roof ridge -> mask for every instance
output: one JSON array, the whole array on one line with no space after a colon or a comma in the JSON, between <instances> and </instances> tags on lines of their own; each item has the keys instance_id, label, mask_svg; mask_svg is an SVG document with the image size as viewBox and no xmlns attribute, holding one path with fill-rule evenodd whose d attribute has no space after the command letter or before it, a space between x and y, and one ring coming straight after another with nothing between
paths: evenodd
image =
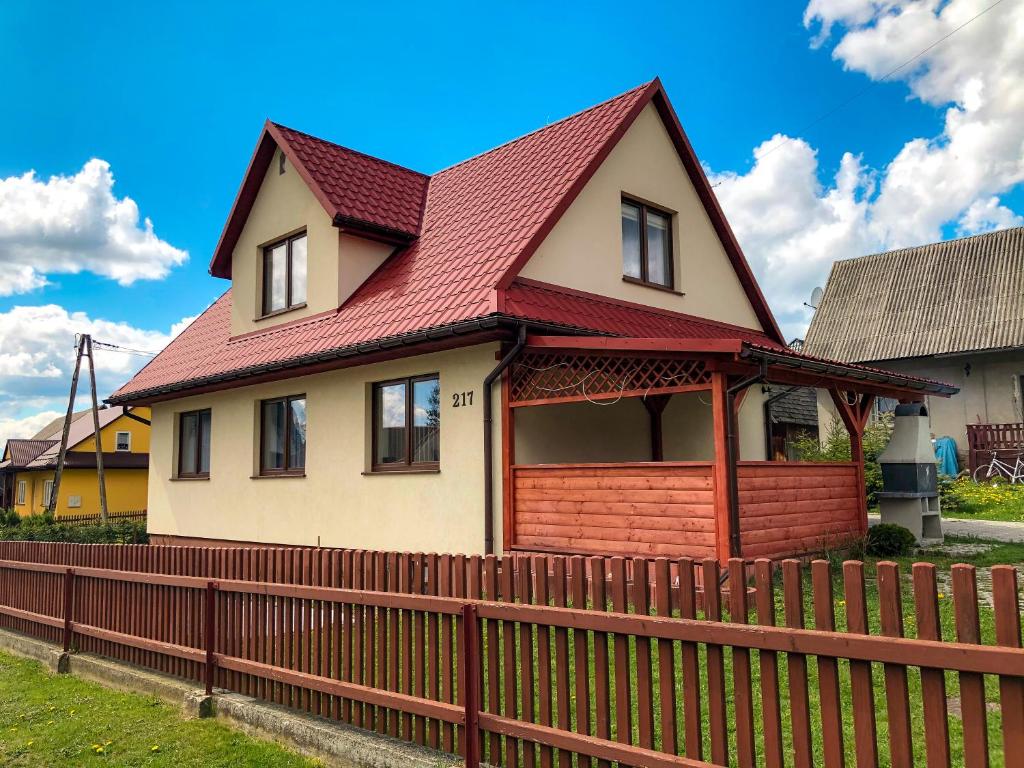
<instances>
[{"instance_id":1,"label":"roof ridge","mask_svg":"<svg viewBox=\"0 0 1024 768\"><path fill-rule=\"evenodd\" d=\"M372 154L366 153L324 138L269 120L269 122L277 128L307 137L314 140L366 158L373 161L392 167L396 169L420 176L426 179L430 179L431 175L399 164Z\"/></svg>"},{"instance_id":2,"label":"roof ridge","mask_svg":"<svg viewBox=\"0 0 1024 768\"><path fill-rule=\"evenodd\" d=\"M603 107L649 87L653 83L658 79L654 78L617 95L573 113L557 120L508 140L500 144L471 156L439 170L432 174L431 178L435 177L452 170L471 161L476 160L544 131L566 122L582 116L587 113Z\"/></svg>"},{"instance_id":3,"label":"roof ridge","mask_svg":"<svg viewBox=\"0 0 1024 768\"><path fill-rule=\"evenodd\" d=\"M841 264L853 262L900 253L906 251L923 249L938 246L945 246L969 240L978 239L1016 232L1024 231L1024 225L965 235L959 237L900 247L878 252L836 260L833 264Z\"/></svg>"}]
</instances>

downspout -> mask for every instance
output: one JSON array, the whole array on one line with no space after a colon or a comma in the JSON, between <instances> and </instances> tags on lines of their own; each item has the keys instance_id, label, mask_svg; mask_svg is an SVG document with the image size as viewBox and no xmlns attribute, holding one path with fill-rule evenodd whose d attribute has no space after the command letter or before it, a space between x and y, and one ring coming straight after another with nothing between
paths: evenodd
<instances>
[{"instance_id":1,"label":"downspout","mask_svg":"<svg viewBox=\"0 0 1024 768\"><path fill-rule=\"evenodd\" d=\"M494 369L483 380L483 415L484 451L483 455L484 471L484 523L485 555L494 554L493 489L493 452L492 443L493 425L491 389L494 382L522 351L526 344L526 325L522 323L519 327L517 340L514 346L504 356Z\"/></svg>"},{"instance_id":2,"label":"downspout","mask_svg":"<svg viewBox=\"0 0 1024 768\"><path fill-rule=\"evenodd\" d=\"M734 404L736 394L754 384L764 382L767 376L768 362L762 359L759 373L738 382L726 389L726 456L728 473L727 478L727 486L729 505L730 557L741 557L740 521L738 493L736 430L736 418Z\"/></svg>"}]
</instances>

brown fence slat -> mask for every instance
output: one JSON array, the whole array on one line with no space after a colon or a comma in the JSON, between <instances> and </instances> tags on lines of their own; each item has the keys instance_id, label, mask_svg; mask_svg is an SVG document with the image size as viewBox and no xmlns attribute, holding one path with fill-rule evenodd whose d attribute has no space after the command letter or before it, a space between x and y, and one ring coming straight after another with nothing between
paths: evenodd
<instances>
[{"instance_id":1,"label":"brown fence slat","mask_svg":"<svg viewBox=\"0 0 1024 768\"><path fill-rule=\"evenodd\" d=\"M874 768L878 767L877 744L877 731L871 662L850 661L851 694L853 710L855 754L858 768ZM847 621L847 633L867 635L869 630L863 563L858 561L848 561L843 564L844 587Z\"/></svg>"},{"instance_id":2,"label":"brown fence slat","mask_svg":"<svg viewBox=\"0 0 1024 768\"><path fill-rule=\"evenodd\" d=\"M963 672L959 676L963 731L964 760L965 768L985 768L989 765L986 705L983 675ZM980 643L980 633L977 586L975 567L964 564L954 564L951 570L953 589L956 635L960 643Z\"/></svg>"},{"instance_id":3,"label":"brown fence slat","mask_svg":"<svg viewBox=\"0 0 1024 768\"><path fill-rule=\"evenodd\" d=\"M616 634L614 640L614 669L616 741L625 744L632 744L632 709L631 694L633 687L629 654L629 636L624 634ZM612 608L619 613L628 613L626 562L622 557L614 557L609 561L611 581L610 585Z\"/></svg>"},{"instance_id":4,"label":"brown fence slat","mask_svg":"<svg viewBox=\"0 0 1024 768\"><path fill-rule=\"evenodd\" d=\"M754 767L756 759L753 695L749 649L734 647L732 652L733 674L733 698L736 733L737 761L742 768ZM734 557L728 562L729 606L730 620L734 623L746 624L748 620L747 577L744 560Z\"/></svg>"},{"instance_id":5,"label":"brown fence slat","mask_svg":"<svg viewBox=\"0 0 1024 768\"><path fill-rule=\"evenodd\" d=\"M907 670L902 665L884 664L884 670L888 723L888 739L892 768L908 768L913 765L913 746ZM881 634L890 637L903 637L904 631L900 577L898 565L893 562L878 562L877 567L877 577L879 597Z\"/></svg>"},{"instance_id":6,"label":"brown fence slat","mask_svg":"<svg viewBox=\"0 0 1024 768\"><path fill-rule=\"evenodd\" d=\"M558 729L566 731L571 730L570 692L572 688L569 671L569 645L568 628L559 627L555 629L555 677L554 681L556 700ZM567 578L565 557L555 555L552 559L552 577L551 586L552 600L554 607L567 607ZM559 749L558 762L560 768L571 768L571 755L567 750Z\"/></svg>"},{"instance_id":7,"label":"brown fence slat","mask_svg":"<svg viewBox=\"0 0 1024 768\"><path fill-rule=\"evenodd\" d=\"M637 636L635 642L636 696L638 746L648 749L654 749L653 693L651 659L651 639ZM649 616L650 579L647 559L642 558L633 559L633 611L640 616Z\"/></svg>"},{"instance_id":8,"label":"brown fence slat","mask_svg":"<svg viewBox=\"0 0 1024 768\"><path fill-rule=\"evenodd\" d=\"M835 657L817 656L820 712L820 723L825 764L828 768L844 766L843 723L838 661ZM831 569L827 560L814 560L811 565L815 628L830 631L835 630L834 604Z\"/></svg>"},{"instance_id":9,"label":"brown fence slat","mask_svg":"<svg viewBox=\"0 0 1024 768\"><path fill-rule=\"evenodd\" d=\"M517 689L519 677L516 668L516 647L515 628L513 622L503 621L501 625L503 659L502 668L502 713L505 718L514 719L518 718L517 705ZM502 601L514 603L516 599L514 561L510 555L502 556L499 580ZM505 766L519 766L519 745L515 738L505 737Z\"/></svg>"},{"instance_id":10,"label":"brown fence slat","mask_svg":"<svg viewBox=\"0 0 1024 768\"><path fill-rule=\"evenodd\" d=\"M669 754L677 754L678 748L676 713L676 693L675 688L676 678L674 644L671 640L658 640L658 683L660 703L661 750ZM655 612L660 616L672 616L672 593L671 562L665 558L658 558L655 562Z\"/></svg>"},{"instance_id":11,"label":"brown fence slat","mask_svg":"<svg viewBox=\"0 0 1024 768\"><path fill-rule=\"evenodd\" d=\"M538 669L537 688L539 702L538 709L539 723L544 726L552 726L552 696L551 629L545 625L537 625L537 665ZM538 605L547 606L549 603L548 556L538 555L534 559L534 602ZM550 768L553 761L553 753L550 746L540 745L540 768Z\"/></svg>"},{"instance_id":12,"label":"brown fence slat","mask_svg":"<svg viewBox=\"0 0 1024 768\"><path fill-rule=\"evenodd\" d=\"M692 759L700 759L703 753L702 738L702 721L700 667L697 643L681 642L681 661L683 680L685 755ZM683 558L677 561L677 568L679 583L679 606L681 619L696 619L697 607L694 561L689 558Z\"/></svg>"},{"instance_id":13,"label":"brown fence slat","mask_svg":"<svg viewBox=\"0 0 1024 768\"><path fill-rule=\"evenodd\" d=\"M794 754L794 762L797 768L810 768L813 759L812 736L810 714L807 661L803 654L787 653L787 662L792 739ZM804 611L802 579L800 564L797 560L788 559L782 562L783 582L784 612L786 627L802 629L804 625Z\"/></svg>"},{"instance_id":14,"label":"brown fence slat","mask_svg":"<svg viewBox=\"0 0 1024 768\"><path fill-rule=\"evenodd\" d=\"M604 740L611 740L611 705L609 660L613 654L613 642L609 635L595 632L593 636L594 658L594 726L593 735ZM592 610L603 613L607 608L606 559L601 557L589 558L590 580L590 601ZM598 758L598 768L609 768L610 764L607 760Z\"/></svg>"},{"instance_id":15,"label":"brown fence slat","mask_svg":"<svg viewBox=\"0 0 1024 768\"><path fill-rule=\"evenodd\" d=\"M1016 569L1008 565L997 565L992 568L993 601L995 616L996 642L1000 645L1016 648L1021 648L1021 615L1019 601L1020 597ZM1007 676L1000 676L1000 703L1004 752L1007 764L1010 764L1010 755L1017 759L1024 759L1024 680Z\"/></svg>"},{"instance_id":16,"label":"brown fence slat","mask_svg":"<svg viewBox=\"0 0 1024 768\"><path fill-rule=\"evenodd\" d=\"M947 768L951 765L945 675L941 669L922 668L920 672L921 678L924 732L927 763L930 767ZM914 563L912 573L917 631L918 638L928 640L942 640L935 566L930 563Z\"/></svg>"},{"instance_id":17,"label":"brown fence slat","mask_svg":"<svg viewBox=\"0 0 1024 768\"><path fill-rule=\"evenodd\" d=\"M782 768L783 764L781 708L779 694L778 659L777 653L762 650L759 654L760 684L762 708L762 732L765 768ZM775 600L773 578L773 564L771 560L762 558L755 562L756 605L758 624L766 626L774 626L776 622Z\"/></svg>"},{"instance_id":18,"label":"brown fence slat","mask_svg":"<svg viewBox=\"0 0 1024 768\"><path fill-rule=\"evenodd\" d=\"M727 719L727 700L723 647L709 642L706 646L707 668L708 708L710 727L710 744L712 761L724 765L729 764L729 729ZM704 607L704 616L707 621L718 622L722 620L720 578L720 570L718 562L712 559L705 559L702 563Z\"/></svg>"},{"instance_id":19,"label":"brown fence slat","mask_svg":"<svg viewBox=\"0 0 1024 768\"><path fill-rule=\"evenodd\" d=\"M526 623L519 624L520 639L519 660L520 668L522 721L535 723L535 708L534 704L536 673L533 632L532 627ZM517 560L517 597L520 604L533 604L533 558L524 557ZM535 765L536 757L536 748L533 742L523 741L524 762L531 767Z\"/></svg>"}]
</instances>

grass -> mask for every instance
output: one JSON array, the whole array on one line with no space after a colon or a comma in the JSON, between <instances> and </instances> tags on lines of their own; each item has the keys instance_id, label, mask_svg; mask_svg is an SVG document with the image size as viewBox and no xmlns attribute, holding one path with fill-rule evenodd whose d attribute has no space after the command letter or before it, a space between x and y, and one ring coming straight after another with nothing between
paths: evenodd
<instances>
[{"instance_id":1,"label":"grass","mask_svg":"<svg viewBox=\"0 0 1024 768\"><path fill-rule=\"evenodd\" d=\"M942 513L944 517L963 519L979 519L1006 522L1024 522L1024 484L1011 484L1001 480L983 483L976 483L968 478L961 478L946 485L942 491Z\"/></svg>"},{"instance_id":2,"label":"grass","mask_svg":"<svg viewBox=\"0 0 1024 768\"><path fill-rule=\"evenodd\" d=\"M65 675L50 675L41 664L0 653L0 764L5 766L58 768L62 766L110 765L115 766L231 767L307 768L318 764L273 744L249 738L210 720L184 720L174 709L147 697L117 692Z\"/></svg>"}]
</instances>

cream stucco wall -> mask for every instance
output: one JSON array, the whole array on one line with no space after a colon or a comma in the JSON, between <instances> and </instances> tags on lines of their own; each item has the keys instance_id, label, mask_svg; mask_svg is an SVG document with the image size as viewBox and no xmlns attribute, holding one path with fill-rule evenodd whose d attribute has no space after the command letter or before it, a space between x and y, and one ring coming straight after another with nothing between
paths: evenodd
<instances>
[{"instance_id":1,"label":"cream stucco wall","mask_svg":"<svg viewBox=\"0 0 1024 768\"><path fill-rule=\"evenodd\" d=\"M595 293L753 328L761 327L721 244L654 106L646 107L522 270L522 276ZM620 205L623 193L674 211L673 223L675 288L684 296L623 281Z\"/></svg>"},{"instance_id":2,"label":"cream stucco wall","mask_svg":"<svg viewBox=\"0 0 1024 768\"><path fill-rule=\"evenodd\" d=\"M515 410L515 460L522 464L549 463L651 461L650 422L648 414L639 398L628 398L610 405L597 405L586 402L521 408ZM713 427L710 391L673 394L664 412L662 422L665 461L711 461L714 457ZM740 458L744 460L763 460L765 456L762 397L759 386L754 385L739 409Z\"/></svg>"},{"instance_id":3,"label":"cream stucco wall","mask_svg":"<svg viewBox=\"0 0 1024 768\"><path fill-rule=\"evenodd\" d=\"M339 304L339 231L292 165L286 162L284 174L279 173L278 159L276 153L266 172L258 194L232 254L232 287L233 291L232 334L237 335L336 308ZM262 247L303 229L307 231L307 296L306 307L260 320L262 279Z\"/></svg>"},{"instance_id":4,"label":"cream stucco wall","mask_svg":"<svg viewBox=\"0 0 1024 768\"><path fill-rule=\"evenodd\" d=\"M495 364L496 344L486 344L154 404L149 499L149 528L151 533L217 539L394 550L482 553L483 547L482 379ZM367 474L369 453L369 386L372 382L434 372L440 373L442 415L440 472L419 474ZM258 400L303 392L307 399L307 456L305 477L253 478L256 467L256 411ZM201 408L211 408L211 464L209 480L174 480L176 413ZM495 546L501 543L500 418L494 420ZM452 407L453 393L474 391L472 406ZM499 388L495 386L492 401L499 414Z\"/></svg>"}]
</instances>

